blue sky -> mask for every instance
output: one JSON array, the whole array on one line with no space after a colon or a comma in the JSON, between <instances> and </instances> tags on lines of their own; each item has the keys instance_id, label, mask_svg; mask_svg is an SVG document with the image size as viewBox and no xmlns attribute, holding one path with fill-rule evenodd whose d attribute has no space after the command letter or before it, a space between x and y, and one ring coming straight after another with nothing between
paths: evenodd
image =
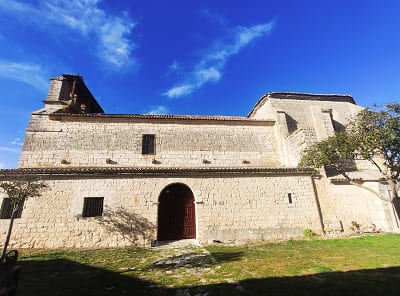
<instances>
[{"instance_id":1,"label":"blue sky","mask_svg":"<svg viewBox=\"0 0 400 296\"><path fill-rule=\"evenodd\" d=\"M65 73L82 74L89 88L107 113L154 113L232 115L245 116L263 94L273 91L284 91L351 94L359 104L364 106L400 100L400 1L339 0L335 1L308 0L252 1L233 0L203 1L148 0L143 1L103 0L40 0L34 1L0 0L0 168L12 168L16 166L31 112L41 108L47 93L49 78Z\"/></svg>"}]
</instances>

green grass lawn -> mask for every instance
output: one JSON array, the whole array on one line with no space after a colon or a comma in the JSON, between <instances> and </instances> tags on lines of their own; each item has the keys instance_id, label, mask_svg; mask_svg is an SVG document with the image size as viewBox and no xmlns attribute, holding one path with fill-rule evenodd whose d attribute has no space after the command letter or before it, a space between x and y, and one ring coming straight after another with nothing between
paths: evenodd
<instances>
[{"instance_id":1,"label":"green grass lawn","mask_svg":"<svg viewBox=\"0 0 400 296\"><path fill-rule=\"evenodd\" d=\"M33 250L21 250L19 261L22 268L18 295L204 295L396 295L400 295L400 235L387 234L344 239L314 240L298 240L275 243L258 243L236 246L212 245L203 248L189 247L174 249L166 247L146 249L134 247L118 249L86 250L61 250L55 251Z\"/></svg>"}]
</instances>

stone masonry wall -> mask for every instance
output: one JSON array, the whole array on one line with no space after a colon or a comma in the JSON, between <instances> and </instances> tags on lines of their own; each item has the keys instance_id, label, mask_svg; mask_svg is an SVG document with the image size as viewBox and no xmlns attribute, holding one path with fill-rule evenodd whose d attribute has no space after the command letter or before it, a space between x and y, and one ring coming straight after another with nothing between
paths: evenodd
<instances>
[{"instance_id":1,"label":"stone masonry wall","mask_svg":"<svg viewBox=\"0 0 400 296\"><path fill-rule=\"evenodd\" d=\"M398 226L391 202L382 200L379 195L378 180L381 176L376 168L367 161L356 161L353 165L357 170L348 173L353 178L367 180L359 186L347 184L332 183L323 171L321 179L315 179L316 190L320 204L324 225L326 233L337 234L343 231L348 233L353 231L351 227L353 221L359 224L365 229L375 225L377 230L390 231L398 230ZM266 102L253 114L251 118L260 119L273 118L276 122L276 134L279 150L287 152L282 161L287 166L297 166L300 160L302 151L307 147L332 135L335 128L341 130L352 116L363 108L347 102L319 101L268 98Z\"/></svg>"},{"instance_id":2,"label":"stone masonry wall","mask_svg":"<svg viewBox=\"0 0 400 296\"><path fill-rule=\"evenodd\" d=\"M325 230L328 234L331 233L336 234L342 231L349 233L353 232L352 225L353 221L360 225L361 230L370 229L375 225L376 230L385 231L394 231L397 227L393 210L392 203L384 200L379 195L378 182L366 182L358 185L358 186L346 184L333 184L324 177L315 181L318 192L318 196L320 203L324 224Z\"/></svg>"},{"instance_id":3,"label":"stone masonry wall","mask_svg":"<svg viewBox=\"0 0 400 296\"><path fill-rule=\"evenodd\" d=\"M321 225L310 176L263 176L251 175L239 177L227 176L209 176L194 178L175 177L165 178L152 177L140 178L86 178L47 180L49 187L41 197L27 200L21 218L15 220L11 243L12 247L54 248L63 247L102 247L123 246L135 244L144 244L157 237L157 215L159 194L168 185L175 183L182 183L190 187L194 194L196 205L196 214L197 236L198 241L263 239L296 237L302 235L304 229L309 228L321 233ZM81 218L84 197L104 197L104 216L103 221L93 217ZM7 218L0 221L0 234L4 235L9 222ZM288 200L288 193L292 194L292 204Z\"/></svg>"},{"instance_id":4,"label":"stone masonry wall","mask_svg":"<svg viewBox=\"0 0 400 296\"><path fill-rule=\"evenodd\" d=\"M319 108L322 110L332 110L332 119L343 125L345 125L350 117L359 111L363 109L362 107L348 102L322 101L283 99L269 98L269 100L251 117L255 119L275 118L273 113L277 110L284 111L289 117L288 123L289 127L289 131L295 131L296 129L314 127L314 123L311 114L311 108ZM321 122L321 126L325 123Z\"/></svg>"},{"instance_id":5,"label":"stone masonry wall","mask_svg":"<svg viewBox=\"0 0 400 296\"><path fill-rule=\"evenodd\" d=\"M274 167L279 166L279 160L277 156L276 140L273 133L273 123L268 123L257 125L245 123L213 122L202 123L185 121L167 122L141 122L115 119L111 120L82 119L70 120L50 120L48 116L33 114L27 132L23 149L20 158L19 167L74 167L141 166L182 167L221 166L261 166ZM156 134L156 155L142 155L142 134ZM111 164L106 162L107 158L111 160Z\"/></svg>"},{"instance_id":6,"label":"stone masonry wall","mask_svg":"<svg viewBox=\"0 0 400 296\"><path fill-rule=\"evenodd\" d=\"M329 136L333 135L333 128L340 129L344 127L352 116L362 109L362 107L346 102L301 100L268 98L268 100L250 117L254 119L266 119L271 118L277 121L276 126L282 126L277 131L276 135L279 149L283 150L287 150L287 154L284 158L284 164L287 166L297 166L300 159L301 149L296 145L299 144L303 149L317 141L323 140ZM284 113L285 117L282 121L282 116L278 115Z\"/></svg>"}]
</instances>

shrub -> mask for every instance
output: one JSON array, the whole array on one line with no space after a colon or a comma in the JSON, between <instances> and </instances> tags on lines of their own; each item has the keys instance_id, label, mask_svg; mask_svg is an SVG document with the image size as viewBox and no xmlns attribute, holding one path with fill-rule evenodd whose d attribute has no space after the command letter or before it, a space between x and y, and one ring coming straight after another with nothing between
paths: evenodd
<instances>
[{"instance_id":1,"label":"shrub","mask_svg":"<svg viewBox=\"0 0 400 296\"><path fill-rule=\"evenodd\" d=\"M314 238L317 234L310 229L305 229L303 232L304 237L309 238Z\"/></svg>"}]
</instances>

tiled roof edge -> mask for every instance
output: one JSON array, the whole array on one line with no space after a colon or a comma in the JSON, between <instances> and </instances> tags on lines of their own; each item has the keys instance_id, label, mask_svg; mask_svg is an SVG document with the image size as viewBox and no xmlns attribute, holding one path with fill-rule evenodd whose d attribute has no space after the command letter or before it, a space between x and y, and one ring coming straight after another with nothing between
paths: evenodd
<instances>
[{"instance_id":1,"label":"tiled roof edge","mask_svg":"<svg viewBox=\"0 0 400 296\"><path fill-rule=\"evenodd\" d=\"M192 115L183 115L161 114L117 114L83 113L70 113L52 112L49 116L54 118L61 117L68 117L91 118L114 118L137 119L164 120L183 120L220 121L227 121L248 122L273 123L275 120L259 120L251 119L246 117L234 116L214 116Z\"/></svg>"},{"instance_id":2,"label":"tiled roof edge","mask_svg":"<svg viewBox=\"0 0 400 296\"><path fill-rule=\"evenodd\" d=\"M296 96L300 98L313 97L321 97L326 99L333 98L337 98L342 99L345 101L355 104L354 98L351 95L347 94L321 94L311 93L291 92L271 92L266 94L268 96L272 98L281 97L290 98L291 96L296 97Z\"/></svg>"},{"instance_id":3,"label":"tiled roof edge","mask_svg":"<svg viewBox=\"0 0 400 296\"><path fill-rule=\"evenodd\" d=\"M287 168L273 168L251 167L244 168L220 167L188 168L162 167L164 168L142 167L131 168L129 167L87 167L83 168L29 168L7 169L0 169L0 177L7 177L29 175L43 176L50 175L108 175L187 175L197 175L200 173L229 174L305 174L310 175L314 172L309 169Z\"/></svg>"},{"instance_id":4,"label":"tiled roof edge","mask_svg":"<svg viewBox=\"0 0 400 296\"><path fill-rule=\"evenodd\" d=\"M266 100L270 98L281 99L306 100L334 101L343 102L348 102L353 104L357 104L351 95L347 94L316 94L312 93L290 92L269 92L261 97L250 112L247 117L249 117L264 104Z\"/></svg>"}]
</instances>

